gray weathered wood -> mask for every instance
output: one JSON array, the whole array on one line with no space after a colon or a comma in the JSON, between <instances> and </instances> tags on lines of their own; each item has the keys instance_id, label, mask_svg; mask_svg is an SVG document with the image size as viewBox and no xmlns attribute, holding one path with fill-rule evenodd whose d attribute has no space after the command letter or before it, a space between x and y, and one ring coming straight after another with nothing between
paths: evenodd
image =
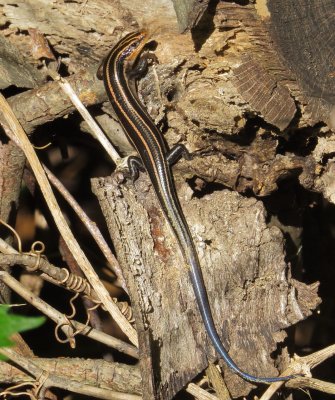
<instances>
[{"instance_id":1,"label":"gray weathered wood","mask_svg":"<svg viewBox=\"0 0 335 400\"><path fill-rule=\"evenodd\" d=\"M180 32L184 32L194 27L202 16L209 4L209 0L172 0L176 14L178 22Z\"/></svg>"},{"instance_id":2,"label":"gray weathered wood","mask_svg":"<svg viewBox=\"0 0 335 400\"><path fill-rule=\"evenodd\" d=\"M271 28L274 39L286 63L294 73L305 94L309 112L311 112L314 122L325 121L332 124L335 129L335 121L331 121L331 113L335 105L335 38L334 34L335 18L335 2L331 0L298 0L293 2L289 0L278 1L274 0L269 0L268 5L271 15Z\"/></svg>"},{"instance_id":3,"label":"gray weathered wood","mask_svg":"<svg viewBox=\"0 0 335 400\"><path fill-rule=\"evenodd\" d=\"M265 221L265 211L262 203L228 191L215 192L200 199L192 198L190 189L185 184L180 187L179 195L196 244L217 329L235 361L248 372L260 375L276 375L277 373L270 355L276 348L278 342L286 338L283 329L307 316L319 300L313 293L314 304L306 307L295 292L299 288L288 277L288 267L284 261L283 236L277 227L267 228ZM216 360L216 356L205 332L195 301L191 285L177 243L173 237L146 177L142 175L135 185L121 183L122 175L118 174L110 179L93 180L93 191L97 196L105 216L118 258L126 276L139 335L144 398L171 399L183 386L208 366L208 359ZM246 395L252 386L227 369L224 364L225 380L233 396Z\"/></svg>"}]
</instances>

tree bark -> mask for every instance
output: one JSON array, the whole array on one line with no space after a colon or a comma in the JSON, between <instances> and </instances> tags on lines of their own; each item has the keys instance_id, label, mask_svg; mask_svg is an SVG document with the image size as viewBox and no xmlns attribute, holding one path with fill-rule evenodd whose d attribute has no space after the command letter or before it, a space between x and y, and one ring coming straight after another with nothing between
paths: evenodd
<instances>
[{"instance_id":1,"label":"tree bark","mask_svg":"<svg viewBox=\"0 0 335 400\"><path fill-rule=\"evenodd\" d=\"M287 275L290 267L284 262L283 236L277 227L267 228L265 221L266 214L262 203L229 191L218 191L198 199L194 198L188 186L182 183L179 193L183 209L190 224L200 259L214 318L219 332L232 357L247 371L260 376L277 374L270 355L286 337L283 329L310 315L310 309L316 306L315 288L299 285ZM139 337L144 398L170 399L187 383L207 367L209 358L213 361L217 358L207 337L197 308L189 278L176 242L166 222L146 177L141 177L135 185L123 183L120 173L111 179L94 180L93 189L101 204L118 257L127 277ZM233 397L247 394L252 386L234 374L223 365L226 384ZM313 306L308 302L305 291L313 297ZM302 289L304 295L299 294Z\"/></svg>"}]
</instances>

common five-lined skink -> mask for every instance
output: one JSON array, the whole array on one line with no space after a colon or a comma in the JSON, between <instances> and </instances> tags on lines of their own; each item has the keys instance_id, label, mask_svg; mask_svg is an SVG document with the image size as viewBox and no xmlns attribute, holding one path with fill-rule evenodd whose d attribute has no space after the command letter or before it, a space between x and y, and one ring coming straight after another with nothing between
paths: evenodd
<instances>
[{"instance_id":1,"label":"common five-lined skink","mask_svg":"<svg viewBox=\"0 0 335 400\"><path fill-rule=\"evenodd\" d=\"M148 39L145 31L140 31L127 35L118 43L113 48L102 65L102 76L107 94L121 124L129 140L138 152L140 158L129 157L129 168L134 178L138 176L138 170L144 168L148 173L161 207L173 231L181 249L184 260L188 268L196 299L206 330L216 350L234 372L243 378L251 382L268 383L280 381L286 381L296 376L270 377L256 377L241 370L228 354L221 341L215 327L195 246L187 223L180 205L176 192L171 171L171 164L186 153L185 147L178 145L169 151L166 145L161 133L139 101L136 95L130 87L129 74Z\"/></svg>"}]
</instances>

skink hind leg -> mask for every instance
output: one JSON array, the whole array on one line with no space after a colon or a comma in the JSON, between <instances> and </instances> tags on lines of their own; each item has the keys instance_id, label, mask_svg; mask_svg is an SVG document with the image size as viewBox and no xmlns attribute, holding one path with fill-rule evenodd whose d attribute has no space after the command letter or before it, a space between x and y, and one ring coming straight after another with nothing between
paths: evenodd
<instances>
[{"instance_id":1,"label":"skink hind leg","mask_svg":"<svg viewBox=\"0 0 335 400\"><path fill-rule=\"evenodd\" d=\"M130 156L128 159L127 164L128 162L129 175L133 182L137 180L139 175L139 171L145 172L145 169L143 165L142 160L138 157L134 156Z\"/></svg>"},{"instance_id":2,"label":"skink hind leg","mask_svg":"<svg viewBox=\"0 0 335 400\"><path fill-rule=\"evenodd\" d=\"M166 158L170 166L171 166L177 162L181 157L185 158L187 160L191 160L192 158L192 156L183 144L177 144L170 150L166 156Z\"/></svg>"}]
</instances>

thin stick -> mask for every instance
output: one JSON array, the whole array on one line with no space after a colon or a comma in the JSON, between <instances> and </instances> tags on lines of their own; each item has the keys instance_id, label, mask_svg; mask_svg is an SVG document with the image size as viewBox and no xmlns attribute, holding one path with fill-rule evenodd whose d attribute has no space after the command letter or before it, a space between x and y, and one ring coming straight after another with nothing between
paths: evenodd
<instances>
[{"instance_id":1,"label":"thin stick","mask_svg":"<svg viewBox=\"0 0 335 400\"><path fill-rule=\"evenodd\" d=\"M97 226L87 215L74 198L68 191L64 186L53 174L44 164L43 167L49 179L53 186L57 189L72 208L89 231L99 247L109 264L111 269L116 275L119 281L121 286L126 293L128 293L125 280L123 276L122 270L117 260L111 251L101 232Z\"/></svg>"},{"instance_id":2,"label":"thin stick","mask_svg":"<svg viewBox=\"0 0 335 400\"><path fill-rule=\"evenodd\" d=\"M335 394L335 384L328 382L312 378L310 370L312 369L329 358L335 355L335 344L304 357L295 356L288 368L284 371L282 375L289 375L303 372L305 376L293 379L285 384L286 387L295 388L299 387L312 388L326 393ZM261 400L269 400L278 389L276 385L272 384L264 393L260 399Z\"/></svg>"},{"instance_id":3,"label":"thin stick","mask_svg":"<svg viewBox=\"0 0 335 400\"><path fill-rule=\"evenodd\" d=\"M191 383L187 386L186 391L196 397L197 399L202 400L219 400L219 398L212 394L206 391L197 385L193 383Z\"/></svg>"},{"instance_id":4,"label":"thin stick","mask_svg":"<svg viewBox=\"0 0 335 400\"><path fill-rule=\"evenodd\" d=\"M48 69L48 74L59 84L61 88L64 92L70 99L79 112L87 123L91 129L93 135L100 143L106 151L117 166L122 159L109 141L96 122L92 117L77 95L68 81L63 78L56 72Z\"/></svg>"},{"instance_id":5,"label":"thin stick","mask_svg":"<svg viewBox=\"0 0 335 400\"><path fill-rule=\"evenodd\" d=\"M1 252L5 254L19 254L14 248L7 243L1 238L0 239L0 252Z\"/></svg>"},{"instance_id":6,"label":"thin stick","mask_svg":"<svg viewBox=\"0 0 335 400\"><path fill-rule=\"evenodd\" d=\"M116 392L112 390L100 388L67 379L62 376L51 374L47 372L35 364L35 363L20 355L12 349L2 347L0 349L0 353L4 355L21 368L23 368L29 375L33 375L38 381L41 377L45 377L42 386L39 398L42 399L45 389L51 387L55 387L86 395L87 396L109 400L142 400L141 396L131 394Z\"/></svg>"}]
</instances>

